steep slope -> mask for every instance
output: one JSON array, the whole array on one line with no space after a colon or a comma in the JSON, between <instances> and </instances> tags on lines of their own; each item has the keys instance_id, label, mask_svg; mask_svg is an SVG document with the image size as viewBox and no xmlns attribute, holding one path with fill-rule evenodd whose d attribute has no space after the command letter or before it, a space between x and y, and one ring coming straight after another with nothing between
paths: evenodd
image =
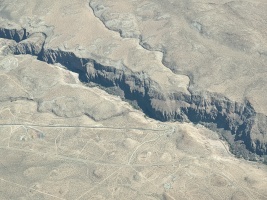
<instances>
[{"instance_id":1,"label":"steep slope","mask_svg":"<svg viewBox=\"0 0 267 200\"><path fill-rule=\"evenodd\" d=\"M218 66L223 64L227 51L235 46L235 50L229 52L230 60L236 55L231 53L239 51L238 58L240 63L255 59L252 55L248 60L245 54L249 49L249 43L240 46L239 41L233 44L220 41L220 31L214 29L209 40L211 46L204 46L210 51L202 51L204 58L197 52L203 50L203 38L207 32L207 28L200 20L194 20L191 27L187 27L191 17L198 14L201 9L218 7L219 16L228 16L246 5L239 2L218 2L210 3L178 0L125 1L51 0L0 0L0 192L0 199L80 200L93 199L102 200L117 199L167 200L180 199L267 199L267 168L262 162L266 157L266 115L264 104L264 92L260 98L257 93L254 99L249 96L260 89L265 90L264 81L255 82L255 79L264 77L266 73L258 74L265 66L256 65L250 70L239 65L240 77L236 76L237 71L232 70L238 82L245 73L253 71L247 84L235 85L241 89L234 95L220 88L234 85L232 75L226 76L232 66L218 71L210 63L213 59L214 49L218 48L223 60L216 60ZM264 17L261 6L252 18ZM208 85L203 84L200 78L207 78ZM198 71L193 63L200 62ZM230 151L243 158L237 159ZM237 46L244 47L246 52L241 51ZM209 68L210 74L201 73ZM246 92L241 98L240 94L245 88ZM251 162L244 159L252 159L260 162ZM245 23L239 29L244 30ZM202 35L196 40L196 34ZM202 58L208 62L201 63ZM258 50L262 47L254 46Z\"/></svg>"},{"instance_id":2,"label":"steep slope","mask_svg":"<svg viewBox=\"0 0 267 200\"><path fill-rule=\"evenodd\" d=\"M46 200L55 199L68 200L105 199L113 200L130 198L135 199L155 200L170 199L250 199L266 199L267 175L266 165L235 158L229 151L226 144L221 141L216 133L209 130L200 125L195 126L191 123L167 122L162 122L145 117L142 112L132 108L128 103L124 102L118 97L111 95L96 87L86 87L79 80L77 74L58 66L48 64L29 55L9 56L0 56L0 83L2 87L0 95L0 161L0 199L35 199Z\"/></svg>"},{"instance_id":3,"label":"steep slope","mask_svg":"<svg viewBox=\"0 0 267 200\"><path fill-rule=\"evenodd\" d=\"M38 33L34 33L18 43L14 42L6 46L3 51L7 53L11 52L15 54L29 54L38 56L39 60L49 63L59 63L69 69L79 73L83 81L96 83L104 87L114 87L122 91L122 97L132 101L136 101L139 107L150 117L163 121L184 121L198 123L204 123L209 126L210 122L216 124L217 128L222 128L230 131L234 136L227 136L227 140L231 144L233 152L246 158L254 159L253 155L250 155L246 148L251 152L260 155L266 154L266 144L262 143L258 140L253 140L250 134L261 134L265 135L266 120L266 116L259 117L249 102L242 103L234 102L220 95L208 92L198 93L188 93L176 91L164 91L156 81L152 80L146 73L134 72L130 70L126 65L123 71L114 67L101 65L94 60L89 58L83 58L76 56L73 52L69 52L60 50L43 49L45 42L45 34ZM6 29L4 29L8 36L13 34L11 29L9 34ZM261 124L260 132L256 132L259 130L258 124Z\"/></svg>"},{"instance_id":4,"label":"steep slope","mask_svg":"<svg viewBox=\"0 0 267 200\"><path fill-rule=\"evenodd\" d=\"M27 12L35 9L36 2L30 2L22 5L10 3L4 8L2 13L12 13L8 16L2 15L1 22L0 37L14 40L5 42L1 51L5 54L29 54L37 56L39 60L49 63L59 63L71 70L79 73L82 81L89 82L94 82L101 85L105 88L113 88L108 90L116 93L138 105L148 116L163 121L190 121L196 123L203 123L210 127L214 125L218 128L222 128L231 132L223 134L231 146L233 152L246 158L254 159L250 152L262 155L267 154L266 125L266 115L259 110L259 106L253 99L245 97L241 98L230 98L219 90L208 91L197 88L196 77L192 72L179 74L166 60L168 48L155 52L149 43L143 41L143 36L141 31L137 39L129 34L119 34L106 28L117 27L120 23L114 23L108 24L110 15L106 7L96 10L97 2L92 1L89 5L93 7L95 13L93 13L86 0L82 3L66 2L64 7L59 3L52 6L47 1L39 5L40 9L44 7L50 11L38 17ZM113 30L125 31L125 26ZM96 19L94 14L98 16L102 21ZM222 77L226 74L216 73ZM137 26L130 26L135 30ZM209 77L210 83L214 80ZM152 10L157 8L151 6ZM132 37L130 39L121 37ZM188 59L184 57L179 60Z\"/></svg>"}]
</instances>

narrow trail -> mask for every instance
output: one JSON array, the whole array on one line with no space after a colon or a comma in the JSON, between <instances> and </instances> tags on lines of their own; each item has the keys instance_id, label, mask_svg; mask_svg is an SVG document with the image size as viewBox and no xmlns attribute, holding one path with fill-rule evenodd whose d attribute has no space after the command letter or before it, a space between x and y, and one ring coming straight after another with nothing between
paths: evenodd
<instances>
[{"instance_id":1,"label":"narrow trail","mask_svg":"<svg viewBox=\"0 0 267 200\"><path fill-rule=\"evenodd\" d=\"M5 179L0 177L0 181L2 181L8 184L9 184L22 188L29 190L31 190L39 193L50 197L50 198L52 197L56 199L65 200L67 199L63 198L50 194L49 193L34 189L33 187L28 187L24 185L19 184L15 182L11 181Z\"/></svg>"},{"instance_id":2,"label":"narrow trail","mask_svg":"<svg viewBox=\"0 0 267 200\"><path fill-rule=\"evenodd\" d=\"M150 131L157 131L155 132L162 131L168 131L171 129L153 129L141 128L127 127L123 128L107 126L98 126L80 125L74 125L70 126L66 125L46 125L30 124L24 123L26 124L20 123L22 124L18 123L11 124L13 123L10 123L6 124L0 124L0 127L20 126L29 127L35 127L52 128L80 128L97 129L104 129L121 130L133 130Z\"/></svg>"}]
</instances>

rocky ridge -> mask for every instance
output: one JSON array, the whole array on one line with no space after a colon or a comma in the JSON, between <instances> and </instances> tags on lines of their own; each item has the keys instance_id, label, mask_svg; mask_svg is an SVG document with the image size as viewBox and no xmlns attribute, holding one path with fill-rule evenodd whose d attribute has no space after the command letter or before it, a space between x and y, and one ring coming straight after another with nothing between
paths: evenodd
<instances>
[{"instance_id":1,"label":"rocky ridge","mask_svg":"<svg viewBox=\"0 0 267 200\"><path fill-rule=\"evenodd\" d=\"M195 92L190 89L190 94L175 91L167 92L163 90L157 83L144 73L135 72L125 66L123 70L112 66L106 66L93 59L80 57L73 52L56 49L48 49L45 47L46 37L46 33L30 33L25 29L14 29L0 28L0 38L10 39L2 50L3 54L28 54L37 56L38 60L53 64L59 63L72 71L79 73L80 79L84 82L93 82L105 88L113 88L120 91L121 97L134 102L139 106L146 115L152 118L163 121L190 121L196 123L202 123L208 126L214 126L225 130L229 132L223 135L229 143L234 154L243 156L248 159L255 159L255 154L259 155L263 155L267 154L267 143L261 142L260 138L266 135L267 120L266 116L255 112L249 101L242 103L233 101L219 94L208 92Z\"/></svg>"}]
</instances>

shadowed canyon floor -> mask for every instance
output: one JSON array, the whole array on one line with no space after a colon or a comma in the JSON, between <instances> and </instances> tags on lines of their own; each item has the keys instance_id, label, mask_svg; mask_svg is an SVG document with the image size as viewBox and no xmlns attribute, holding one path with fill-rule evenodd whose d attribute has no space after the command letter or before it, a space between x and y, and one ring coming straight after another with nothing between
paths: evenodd
<instances>
[{"instance_id":1,"label":"shadowed canyon floor","mask_svg":"<svg viewBox=\"0 0 267 200\"><path fill-rule=\"evenodd\" d=\"M261 28L267 18L264 14L265 3L235 2L227 3L183 1L165 1L164 5L159 1L73 1L9 1L1 0L0 5L0 78L1 85L0 106L0 199L156 199L160 200L175 199L267 199L267 167L263 164L235 158L229 151L245 158L263 161L266 151L266 94L258 91L266 89L265 76L265 33ZM258 10L257 14L244 18L244 10ZM257 19L257 25L248 30L249 23ZM232 25L228 24L225 19L234 15ZM240 30L233 29L233 25L241 23ZM215 18L212 9L220 11ZM214 25L221 20L224 26ZM259 36L252 41L253 34ZM227 142L221 140L222 136Z\"/></svg>"}]
</instances>

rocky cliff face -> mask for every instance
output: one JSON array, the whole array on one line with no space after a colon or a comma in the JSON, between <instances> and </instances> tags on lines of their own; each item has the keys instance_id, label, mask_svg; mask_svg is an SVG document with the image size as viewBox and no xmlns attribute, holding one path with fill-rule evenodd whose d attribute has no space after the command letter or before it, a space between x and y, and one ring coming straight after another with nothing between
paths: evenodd
<instances>
[{"instance_id":1,"label":"rocky cliff face","mask_svg":"<svg viewBox=\"0 0 267 200\"><path fill-rule=\"evenodd\" d=\"M22 29L18 30L16 29L12 29L0 28L0 37L2 38L11 39L17 42L19 42L27 38L28 34L26 31L26 29Z\"/></svg>"},{"instance_id":2,"label":"rocky cliff face","mask_svg":"<svg viewBox=\"0 0 267 200\"><path fill-rule=\"evenodd\" d=\"M45 34L41 33L34 33L32 34L25 38L24 36L19 36L19 33L22 31L18 31L10 30L10 33L7 32L7 29L5 29L5 34L2 34L2 37L5 38L10 39L9 36L12 36L17 39L13 39L14 41L13 40L4 51L6 52L4 53L11 53L16 55L21 54L28 54L36 56L40 54L43 48L43 46L45 42L46 37Z\"/></svg>"},{"instance_id":3,"label":"rocky cliff face","mask_svg":"<svg viewBox=\"0 0 267 200\"><path fill-rule=\"evenodd\" d=\"M121 96L128 100L135 101L145 114L152 118L163 121L189 121L195 123L201 123L211 127L213 124L217 128L226 130L232 134L222 134L229 143L233 152L246 158L253 159L254 154L263 155L267 154L267 142L265 142L267 123L266 116L256 113L249 101L241 103L232 101L222 95L208 92L198 92L190 91L191 95L175 91L171 92L166 92L154 81L149 78L146 74L134 72L125 65L123 70L110 66L105 66L90 58L82 58L71 52L55 49L46 49L45 46L46 35L42 33L36 33L30 34L24 29L19 30L0 28L0 37L13 40L9 42L3 51L4 53L21 54L30 54L38 57L39 60L49 63L59 63L72 71L79 73L81 80L85 82L94 82L106 88L113 87L122 91Z\"/></svg>"}]
</instances>

